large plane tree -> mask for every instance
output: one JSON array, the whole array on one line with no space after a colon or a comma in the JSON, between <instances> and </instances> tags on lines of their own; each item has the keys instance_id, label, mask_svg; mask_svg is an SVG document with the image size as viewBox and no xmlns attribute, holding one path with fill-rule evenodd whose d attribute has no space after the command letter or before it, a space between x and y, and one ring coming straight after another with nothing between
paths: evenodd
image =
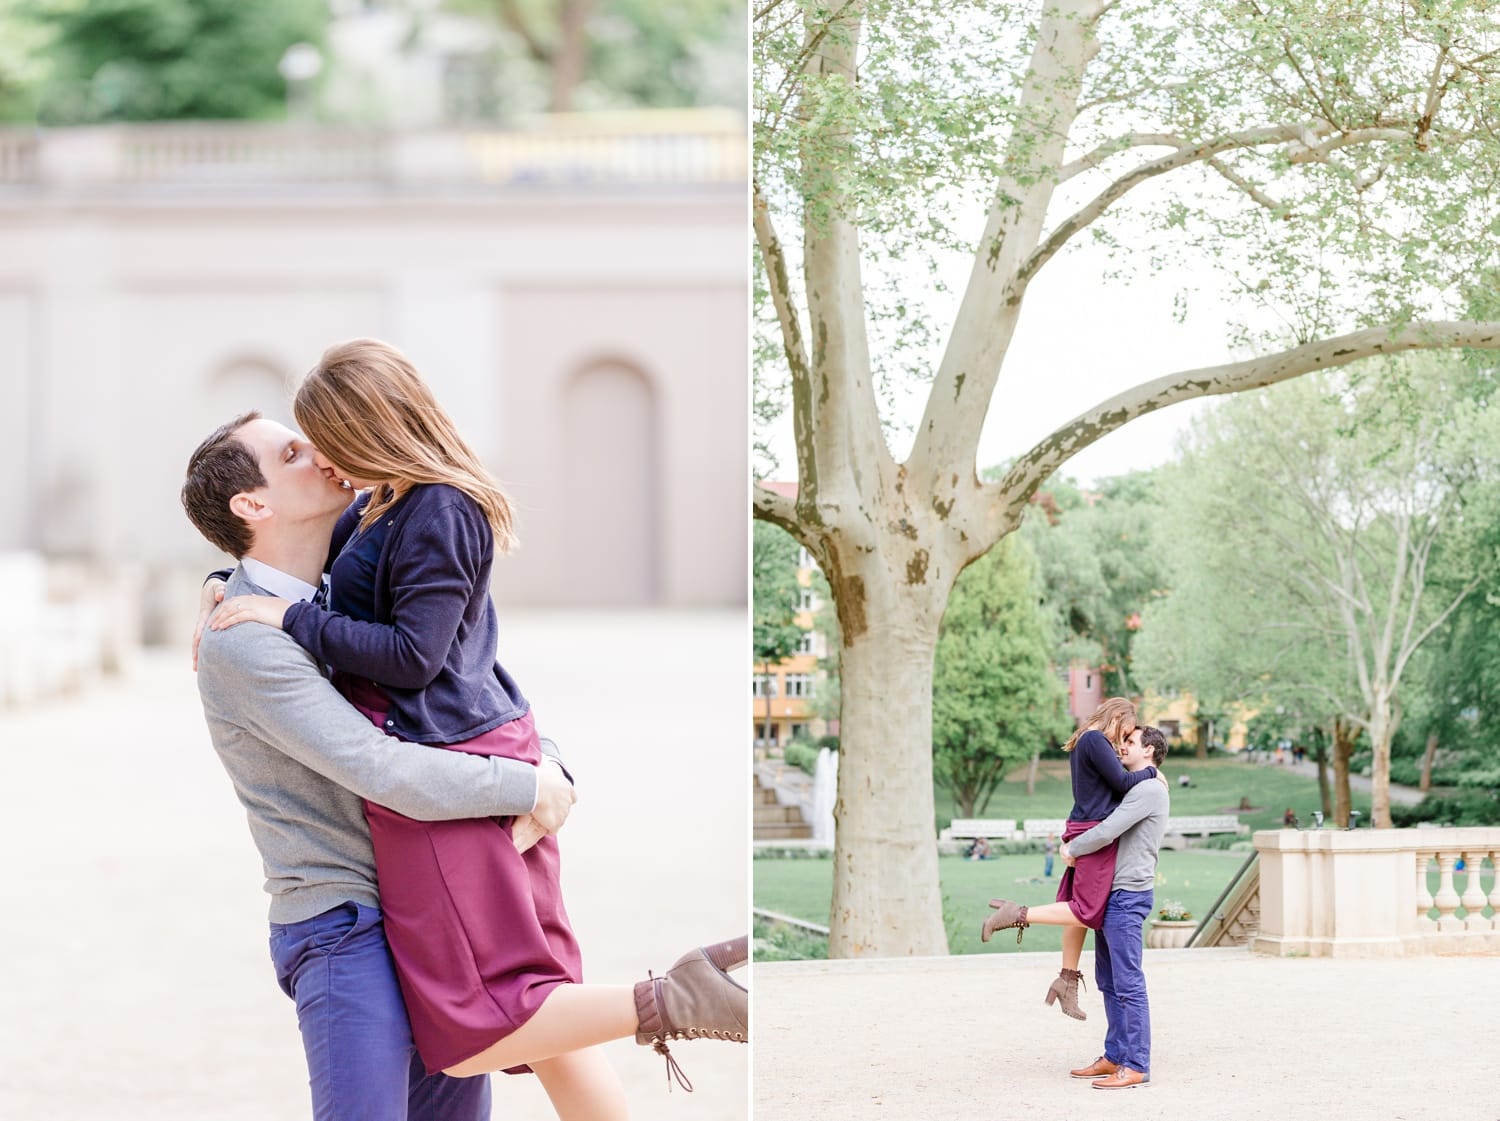
<instances>
[{"instance_id":1,"label":"large plane tree","mask_svg":"<svg viewBox=\"0 0 1500 1121\"><path fill-rule=\"evenodd\" d=\"M806 546L826 573L841 627L842 727L830 951L835 956L946 953L933 831L931 724L934 646L955 576L1015 528L1039 484L1081 449L1145 413L1193 398L1244 391L1377 355L1435 347L1500 347L1500 322L1465 320L1475 290L1496 272L1500 32L1488 3L1270 0L758 0L754 7L756 284L760 318L780 338L774 362L758 363L758 403L788 399L799 483L794 499L757 486L754 515L782 526ZM1178 260L1228 270L1249 305L1280 313L1283 332L1246 331L1238 360L1199 369L1171 370L1085 410L1016 459L997 482L980 482L975 455L987 413L1004 407L1006 357L1036 277L1078 241L1112 246L1123 261ZM951 319L933 324L921 291L928 254L962 247L973 263ZM926 402L904 459L892 454L884 392L915 368ZM1121 336L1119 346L1149 352L1157 339ZM1090 329L1090 307L1078 306L1077 329Z\"/></svg>"}]
</instances>

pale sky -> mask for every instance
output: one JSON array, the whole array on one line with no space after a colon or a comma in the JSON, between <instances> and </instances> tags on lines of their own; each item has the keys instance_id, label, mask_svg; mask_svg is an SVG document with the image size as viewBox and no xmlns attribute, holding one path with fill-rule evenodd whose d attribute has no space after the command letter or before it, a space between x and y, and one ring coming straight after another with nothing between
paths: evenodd
<instances>
[{"instance_id":1,"label":"pale sky","mask_svg":"<svg viewBox=\"0 0 1500 1121\"><path fill-rule=\"evenodd\" d=\"M1246 318L1246 309L1225 296L1223 277L1211 266L1125 280L1104 280L1110 262L1100 249L1082 246L1055 258L1033 281L980 439L979 469L1023 453L1059 426L1094 405L1134 385L1182 369L1213 365L1235 358L1227 343L1230 322ZM1178 435L1205 405L1201 402L1187 402L1139 419L1080 452L1062 470L1087 485L1103 477L1156 466L1171 458ZM773 445L781 461L776 478L791 479L796 473L789 414L776 428ZM927 387L917 386L902 408L909 428L919 419ZM970 267L968 260L955 261L946 278L955 301ZM1173 320L1174 298L1184 286L1189 287L1188 314L1183 324ZM908 454L906 439L892 449L898 460ZM947 322L948 311L938 311L938 322Z\"/></svg>"}]
</instances>

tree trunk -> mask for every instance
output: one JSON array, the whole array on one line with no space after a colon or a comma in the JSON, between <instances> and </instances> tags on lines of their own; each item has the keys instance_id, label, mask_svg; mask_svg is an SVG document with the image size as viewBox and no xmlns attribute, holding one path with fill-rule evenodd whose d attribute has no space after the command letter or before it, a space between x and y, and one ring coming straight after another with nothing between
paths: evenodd
<instances>
[{"instance_id":1,"label":"tree trunk","mask_svg":"<svg viewBox=\"0 0 1500 1121\"><path fill-rule=\"evenodd\" d=\"M1352 803L1349 779L1349 764L1353 751L1355 728L1341 717L1334 720L1334 791L1335 797L1334 820L1337 826L1344 828L1348 826Z\"/></svg>"},{"instance_id":2,"label":"tree trunk","mask_svg":"<svg viewBox=\"0 0 1500 1121\"><path fill-rule=\"evenodd\" d=\"M1029 799L1034 795L1039 766L1039 749L1033 751L1028 769L1026 789L1026 794Z\"/></svg>"},{"instance_id":3,"label":"tree trunk","mask_svg":"<svg viewBox=\"0 0 1500 1121\"><path fill-rule=\"evenodd\" d=\"M766 664L764 668L765 681L762 687L765 698L766 716L764 731L764 745L769 759L773 740L773 711L772 684L773 679L770 666Z\"/></svg>"},{"instance_id":4,"label":"tree trunk","mask_svg":"<svg viewBox=\"0 0 1500 1121\"><path fill-rule=\"evenodd\" d=\"M574 92L584 76L587 64L588 42L586 26L594 0L563 0L559 14L559 39L552 58L550 107L553 112L572 111Z\"/></svg>"},{"instance_id":5,"label":"tree trunk","mask_svg":"<svg viewBox=\"0 0 1500 1121\"><path fill-rule=\"evenodd\" d=\"M1315 737L1315 759L1317 770L1321 807L1325 820L1335 820L1330 783L1326 737L1320 733Z\"/></svg>"},{"instance_id":6,"label":"tree trunk","mask_svg":"<svg viewBox=\"0 0 1500 1121\"><path fill-rule=\"evenodd\" d=\"M1197 720L1197 739L1195 757L1199 760L1208 760L1208 743L1213 720L1200 715Z\"/></svg>"},{"instance_id":7,"label":"tree trunk","mask_svg":"<svg viewBox=\"0 0 1500 1121\"><path fill-rule=\"evenodd\" d=\"M1391 745L1399 721L1394 714L1390 690L1378 684L1375 690L1375 703L1372 707L1369 730L1372 747L1372 825L1376 828L1391 828L1393 824L1390 809L1390 767Z\"/></svg>"},{"instance_id":8,"label":"tree trunk","mask_svg":"<svg viewBox=\"0 0 1500 1121\"><path fill-rule=\"evenodd\" d=\"M1434 731L1429 734L1427 740L1422 762L1419 785L1419 789L1425 793L1431 790L1432 771L1439 740L1438 734Z\"/></svg>"},{"instance_id":9,"label":"tree trunk","mask_svg":"<svg viewBox=\"0 0 1500 1121\"><path fill-rule=\"evenodd\" d=\"M931 740L932 681L938 622L923 626L921 609L903 613L899 605L906 596L883 597L895 603L861 633L846 627L842 654L843 696L833 894L830 916L829 957L944 955L948 952L938 877Z\"/></svg>"}]
</instances>

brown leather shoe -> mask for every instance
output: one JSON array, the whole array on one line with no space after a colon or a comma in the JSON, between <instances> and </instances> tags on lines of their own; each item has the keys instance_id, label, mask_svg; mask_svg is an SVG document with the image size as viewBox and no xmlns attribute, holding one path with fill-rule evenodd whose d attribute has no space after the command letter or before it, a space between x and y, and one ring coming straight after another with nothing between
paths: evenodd
<instances>
[{"instance_id":1,"label":"brown leather shoe","mask_svg":"<svg viewBox=\"0 0 1500 1121\"><path fill-rule=\"evenodd\" d=\"M1075 1078L1097 1079L1113 1074L1120 1068L1101 1054L1093 1063L1085 1067L1070 1070L1070 1075Z\"/></svg>"},{"instance_id":2,"label":"brown leather shoe","mask_svg":"<svg viewBox=\"0 0 1500 1121\"><path fill-rule=\"evenodd\" d=\"M1126 1067L1121 1067L1114 1073L1091 1083L1094 1089L1125 1089L1148 1085L1150 1081L1150 1076Z\"/></svg>"},{"instance_id":3,"label":"brown leather shoe","mask_svg":"<svg viewBox=\"0 0 1500 1121\"><path fill-rule=\"evenodd\" d=\"M981 931L981 941L987 943L996 931L1013 927L1017 928L1017 943L1020 944L1025 929L1030 925L1026 918L1028 908L1010 901L992 899L989 904L994 910L984 921Z\"/></svg>"},{"instance_id":4,"label":"brown leather shoe","mask_svg":"<svg viewBox=\"0 0 1500 1121\"><path fill-rule=\"evenodd\" d=\"M663 976L636 983L634 997L638 1021L637 1043L651 1047L666 1058L669 1087L674 1077L689 1093L693 1089L668 1049L667 1040L708 1038L748 1043L748 990L728 976L728 971L748 960L748 936L688 951Z\"/></svg>"},{"instance_id":5,"label":"brown leather shoe","mask_svg":"<svg viewBox=\"0 0 1500 1121\"><path fill-rule=\"evenodd\" d=\"M1050 1006L1055 1002L1060 1002L1060 1009L1064 1014L1081 1021L1086 1020L1086 1014L1078 1003L1078 986L1084 980L1081 971L1062 968L1057 978L1052 981L1045 997L1045 1003Z\"/></svg>"}]
</instances>

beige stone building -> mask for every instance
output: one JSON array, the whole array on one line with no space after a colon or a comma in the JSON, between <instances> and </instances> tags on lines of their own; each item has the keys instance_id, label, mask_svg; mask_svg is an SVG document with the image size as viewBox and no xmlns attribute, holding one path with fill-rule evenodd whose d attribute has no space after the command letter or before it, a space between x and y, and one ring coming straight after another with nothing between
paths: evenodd
<instances>
[{"instance_id":1,"label":"beige stone building","mask_svg":"<svg viewBox=\"0 0 1500 1121\"><path fill-rule=\"evenodd\" d=\"M354 133L267 126L175 125L0 133L0 463L0 548L138 566L151 598L172 603L217 557L186 522L176 498L188 452L209 428L251 406L289 421L289 389L329 343L355 336L380 336L406 349L518 503L522 548L497 566L495 593L501 604L537 606L705 606L743 603L748 573L746 145L742 122L731 113L673 113L556 121L544 129L506 133L448 130ZM174 617L147 619L147 635L181 625Z\"/></svg>"}]
</instances>

